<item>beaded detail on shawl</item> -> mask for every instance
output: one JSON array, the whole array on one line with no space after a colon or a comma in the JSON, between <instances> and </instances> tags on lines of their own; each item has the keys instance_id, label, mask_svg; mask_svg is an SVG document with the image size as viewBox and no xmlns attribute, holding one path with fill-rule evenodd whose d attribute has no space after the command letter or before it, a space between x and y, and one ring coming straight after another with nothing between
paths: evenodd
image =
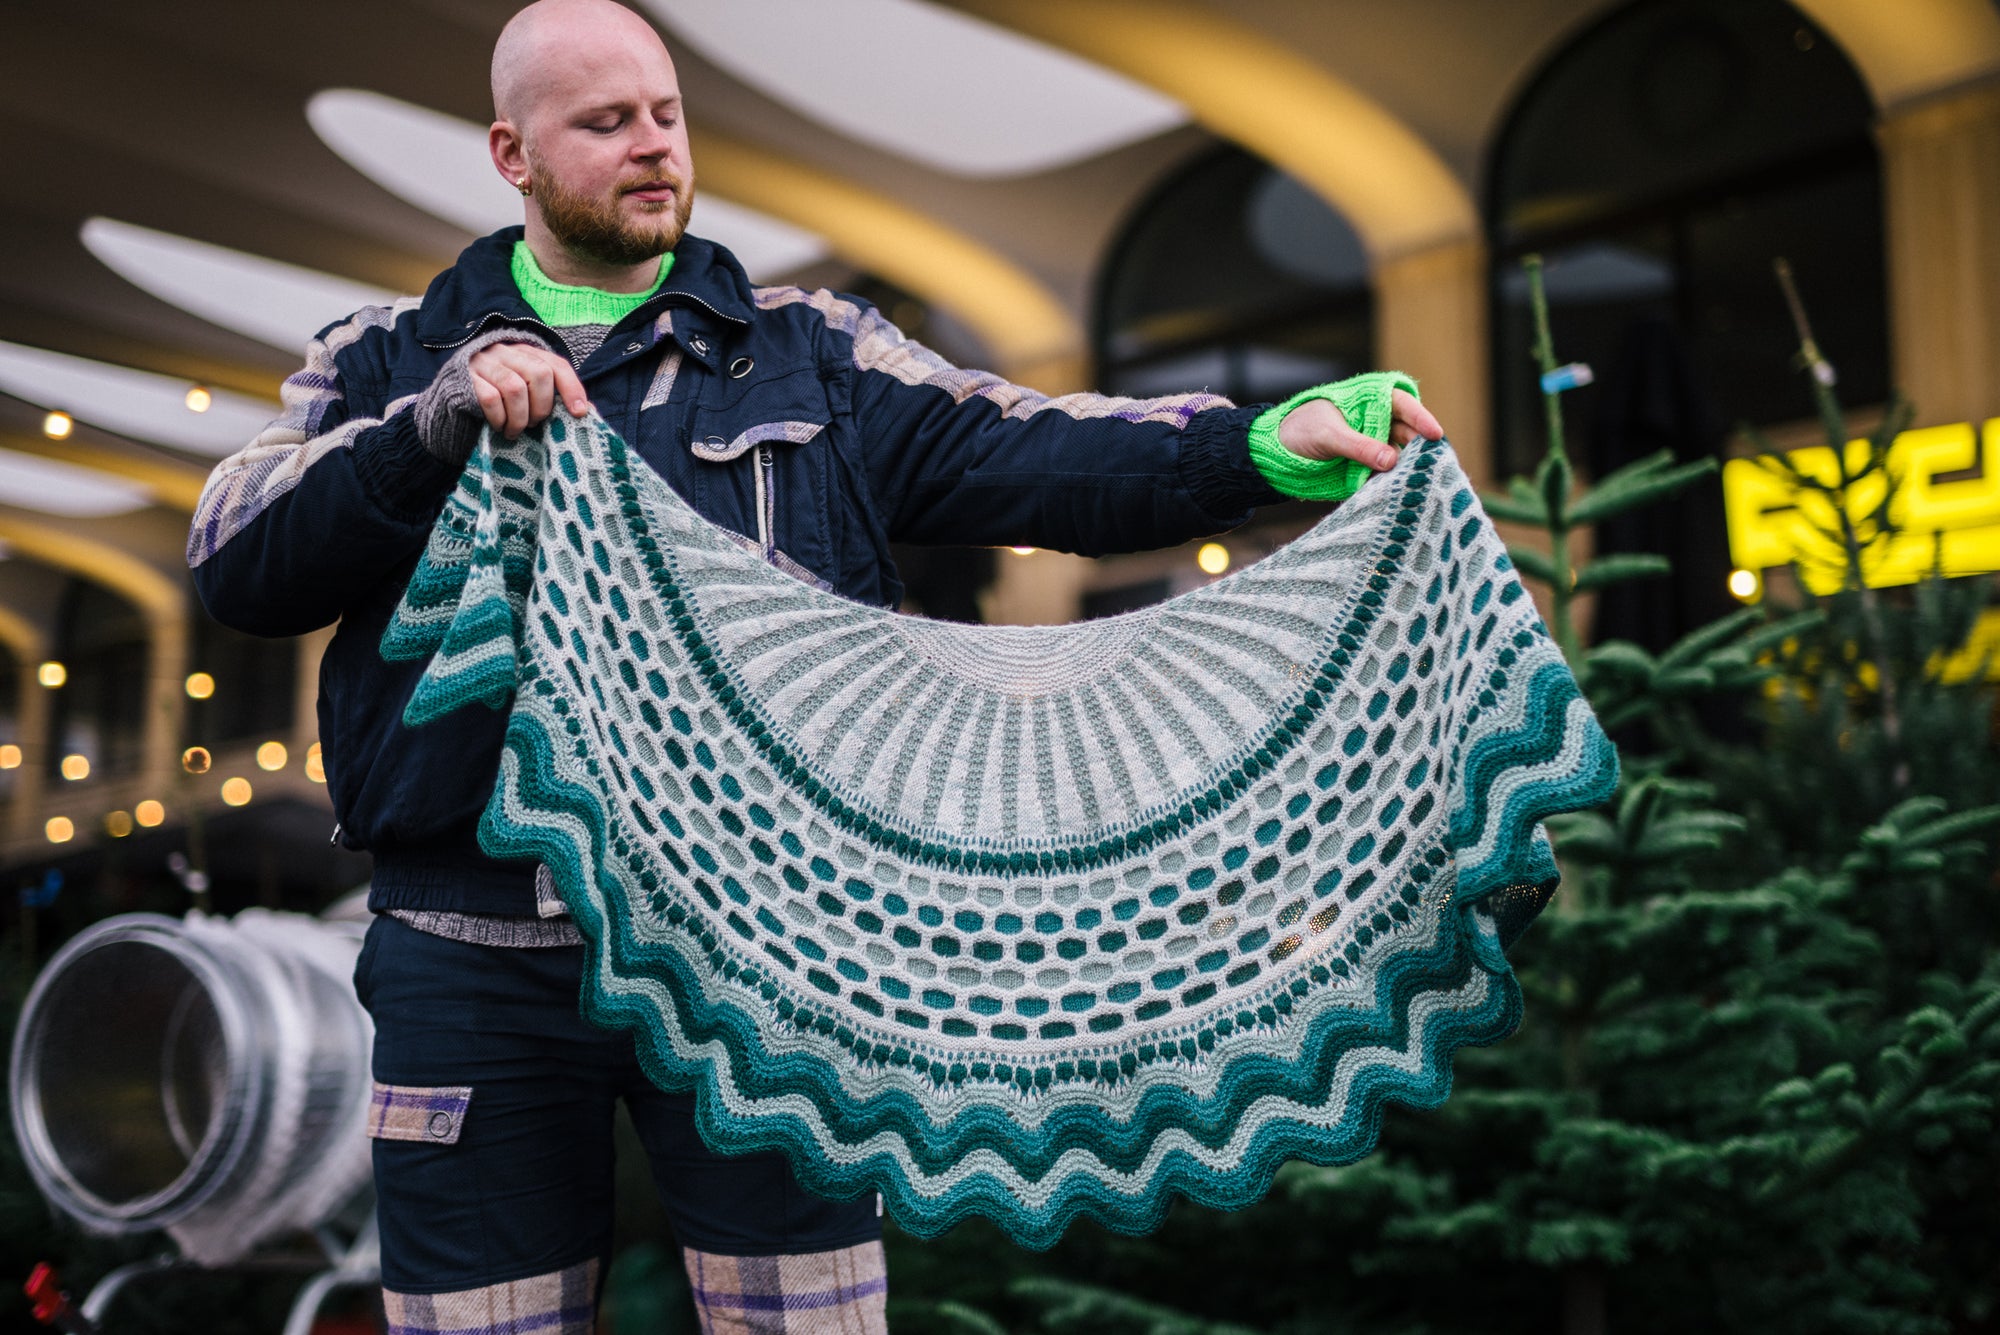
<instances>
[{"instance_id":1,"label":"beaded detail on shawl","mask_svg":"<svg viewBox=\"0 0 2000 1335\"><path fill-rule=\"evenodd\" d=\"M512 708L498 783L480 830L489 853L544 862L590 945L583 1006L600 1023L633 1029L649 1074L663 1086L696 1088L701 1133L720 1152L781 1148L817 1192L881 1191L901 1224L923 1234L984 1213L1027 1245L1049 1245L1079 1212L1129 1232L1155 1226L1175 1193L1227 1208L1256 1200L1284 1158L1346 1163L1372 1149L1385 1100L1432 1107L1448 1095L1453 1051L1512 1032L1521 995L1503 951L1555 889L1555 866L1539 819L1608 797L1617 762L1448 448L1426 441L1311 531L1257 564L1159 606L1075 627L967 627L903 617L813 589L766 564L692 511L600 421L562 415L498 453L483 439L382 642L384 655L431 660L405 713L412 725L470 703Z\"/></svg>"}]
</instances>

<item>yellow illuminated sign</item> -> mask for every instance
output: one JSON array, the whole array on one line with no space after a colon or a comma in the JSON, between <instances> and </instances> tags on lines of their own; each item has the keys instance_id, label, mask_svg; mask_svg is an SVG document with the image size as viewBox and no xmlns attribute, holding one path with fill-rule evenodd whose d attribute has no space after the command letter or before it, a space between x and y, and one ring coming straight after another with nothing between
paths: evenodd
<instances>
[{"instance_id":1,"label":"yellow illuminated sign","mask_svg":"<svg viewBox=\"0 0 2000 1335\"><path fill-rule=\"evenodd\" d=\"M1865 538L1894 478L1897 483L1887 516L1889 533L1863 543L1859 561L1865 583L1878 588L1909 584L1935 572L1951 578L2000 571L2000 417L1976 429L1970 422L1902 432L1891 444L1885 468L1848 489L1846 514ZM1754 572L1796 564L1807 587L1820 595L1840 590L1848 564L1837 539L1838 518L1831 495L1798 486L1784 469L1755 457L1728 460L1721 472L1732 562L1752 598L1760 584ZM2000 677L2000 607L1983 611L1966 645L1932 665L1945 681L1964 680L1981 672ZM1838 482L1837 462L1828 446L1790 451L1785 457L1803 475L1830 486ZM1849 474L1859 472L1869 456L1866 440L1846 445Z\"/></svg>"},{"instance_id":2,"label":"yellow illuminated sign","mask_svg":"<svg viewBox=\"0 0 2000 1335\"><path fill-rule=\"evenodd\" d=\"M1940 679L1947 682L1963 682L1983 672L1990 679L2000 675L2000 609L1990 608L1982 611L1965 643L1956 651L1935 661L1931 666Z\"/></svg>"},{"instance_id":3,"label":"yellow illuminated sign","mask_svg":"<svg viewBox=\"0 0 2000 1335\"><path fill-rule=\"evenodd\" d=\"M1965 576L2000 571L2000 417L1977 429L1970 423L1916 429L1900 434L1890 446L1886 467L1847 489L1845 512L1866 537L1871 517L1881 508L1892 475L1897 482L1886 520L1894 533L1863 544L1860 563L1864 582L1878 588L1913 583L1926 575ZM1722 474L1732 564L1741 570L1756 571L1796 564L1807 587L1819 595L1839 590L1847 562L1836 537L1840 520L1830 495L1798 486L1782 468L1754 457L1727 461ZM1802 474L1830 486L1839 480L1837 461L1828 446L1790 451L1785 457ZM1849 472L1858 472L1869 457L1867 441L1852 441L1846 447Z\"/></svg>"}]
</instances>

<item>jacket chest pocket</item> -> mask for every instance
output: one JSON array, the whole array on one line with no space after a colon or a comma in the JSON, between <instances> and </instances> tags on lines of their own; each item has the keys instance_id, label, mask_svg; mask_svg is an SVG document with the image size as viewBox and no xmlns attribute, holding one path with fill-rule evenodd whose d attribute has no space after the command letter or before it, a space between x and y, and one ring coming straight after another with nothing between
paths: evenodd
<instances>
[{"instance_id":1,"label":"jacket chest pocket","mask_svg":"<svg viewBox=\"0 0 2000 1335\"><path fill-rule=\"evenodd\" d=\"M738 385L722 380L698 403L690 434L690 451L698 463L699 486L715 508L696 503L707 514L750 512L752 520L739 535L774 565L824 590L833 586L815 571L833 569L826 519L827 469L819 443L833 417L816 370L807 369Z\"/></svg>"}]
</instances>

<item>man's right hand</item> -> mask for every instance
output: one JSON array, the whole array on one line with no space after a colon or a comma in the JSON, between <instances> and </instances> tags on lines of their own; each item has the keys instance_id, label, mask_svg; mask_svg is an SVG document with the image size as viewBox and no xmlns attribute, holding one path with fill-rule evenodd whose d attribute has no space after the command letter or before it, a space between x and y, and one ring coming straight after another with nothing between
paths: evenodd
<instances>
[{"instance_id":1,"label":"man's right hand","mask_svg":"<svg viewBox=\"0 0 2000 1335\"><path fill-rule=\"evenodd\" d=\"M467 364L474 394L488 424L511 440L549 418L559 398L574 416L588 413L591 404L569 359L535 344L502 341L480 349Z\"/></svg>"}]
</instances>

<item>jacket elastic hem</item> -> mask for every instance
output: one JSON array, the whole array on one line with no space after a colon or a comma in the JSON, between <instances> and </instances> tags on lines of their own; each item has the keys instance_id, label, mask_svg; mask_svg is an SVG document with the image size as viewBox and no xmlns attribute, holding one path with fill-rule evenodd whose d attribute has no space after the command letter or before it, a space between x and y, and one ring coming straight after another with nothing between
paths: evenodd
<instances>
[{"instance_id":1,"label":"jacket elastic hem","mask_svg":"<svg viewBox=\"0 0 2000 1335\"><path fill-rule=\"evenodd\" d=\"M393 909L497 915L532 918L538 916L534 863L469 862L464 856L377 855L367 905L376 914Z\"/></svg>"},{"instance_id":2,"label":"jacket elastic hem","mask_svg":"<svg viewBox=\"0 0 2000 1335\"><path fill-rule=\"evenodd\" d=\"M424 445L417 431L416 414L407 407L391 415L384 423L361 434L354 446L354 469L364 490L384 512L400 520L419 523L433 517L463 469L436 458Z\"/></svg>"},{"instance_id":3,"label":"jacket elastic hem","mask_svg":"<svg viewBox=\"0 0 2000 1335\"><path fill-rule=\"evenodd\" d=\"M1248 436L1251 425L1268 404L1237 408L1214 408L1195 415L1183 434L1178 466L1182 483L1199 506L1223 528L1243 523L1255 507L1282 502L1288 498L1274 488L1249 457Z\"/></svg>"}]
</instances>

